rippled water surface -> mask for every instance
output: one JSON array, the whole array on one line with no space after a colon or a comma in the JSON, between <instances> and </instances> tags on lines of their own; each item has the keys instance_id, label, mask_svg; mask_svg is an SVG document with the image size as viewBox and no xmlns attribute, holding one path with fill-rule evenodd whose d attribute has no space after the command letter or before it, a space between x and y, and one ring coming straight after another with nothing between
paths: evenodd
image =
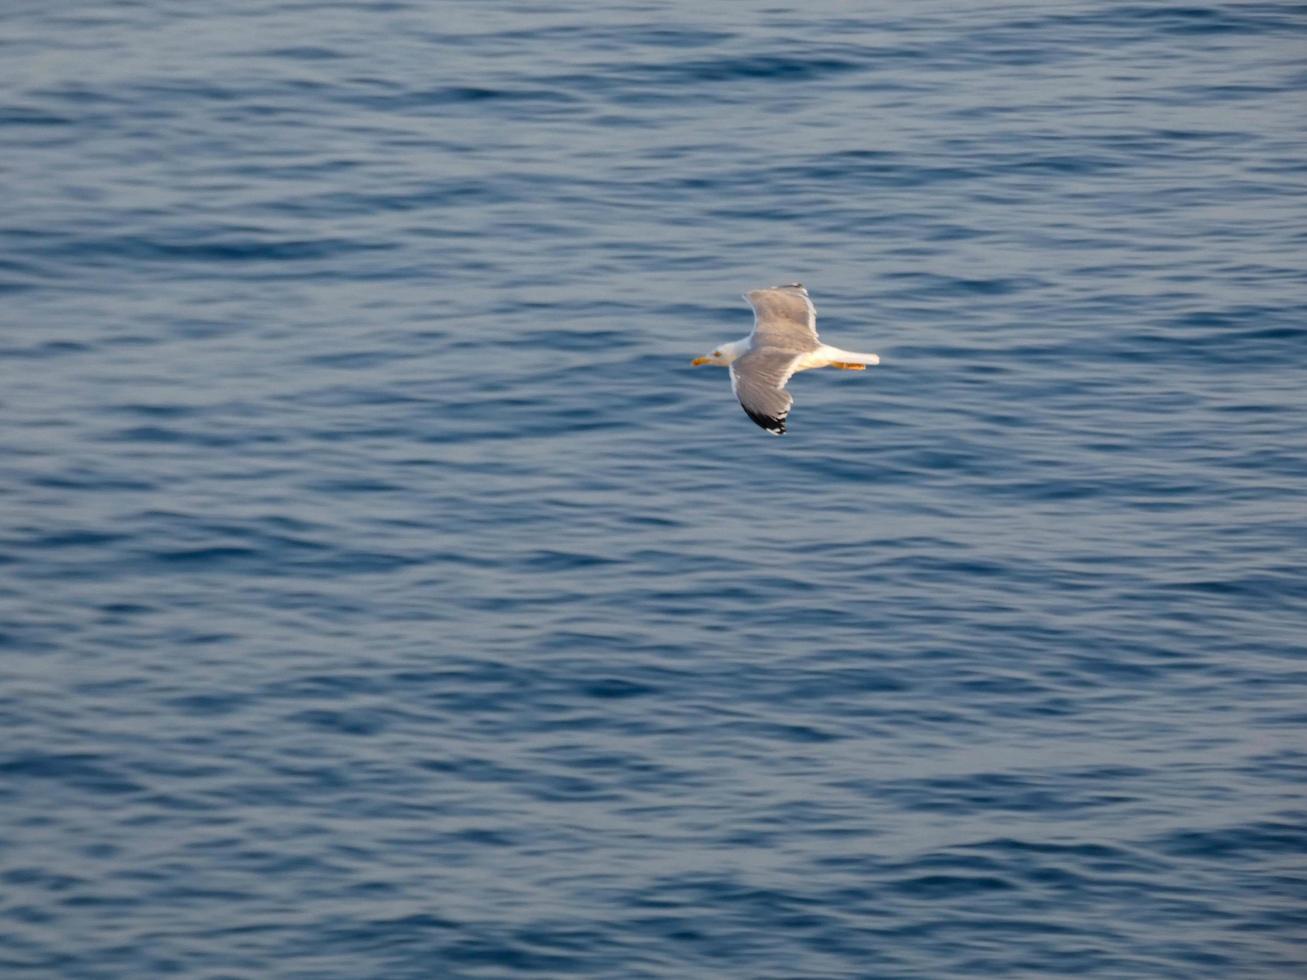
<instances>
[{"instance_id":1,"label":"rippled water surface","mask_svg":"<svg viewBox=\"0 0 1307 980\"><path fill-rule=\"evenodd\" d=\"M0 292L0 971L7 977L902 977L1288 978L1306 962L1307 381L1307 7L1300 3L1132 4L259 3L11 3L2 37ZM771 439L741 413L722 370L689 368L689 358L749 330L743 289L799 279L811 288L829 342L882 355L877 369L800 375L788 435Z\"/></svg>"}]
</instances>

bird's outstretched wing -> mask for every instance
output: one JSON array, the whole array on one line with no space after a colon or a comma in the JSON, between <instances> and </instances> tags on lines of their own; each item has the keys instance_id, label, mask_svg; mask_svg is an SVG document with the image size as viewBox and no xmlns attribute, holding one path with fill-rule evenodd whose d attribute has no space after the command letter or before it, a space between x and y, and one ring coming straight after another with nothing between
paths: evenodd
<instances>
[{"instance_id":1,"label":"bird's outstretched wing","mask_svg":"<svg viewBox=\"0 0 1307 980\"><path fill-rule=\"evenodd\" d=\"M730 365L732 388L747 415L758 425L774 435L782 435L793 400L784 387L794 372L800 353L796 351L772 348L755 348L739 358Z\"/></svg>"},{"instance_id":2,"label":"bird's outstretched wing","mask_svg":"<svg viewBox=\"0 0 1307 980\"><path fill-rule=\"evenodd\" d=\"M755 311L755 323L752 338L754 348L771 347L787 350L804 351L815 349L819 344L816 328L816 312L805 288L798 283L749 291L743 295Z\"/></svg>"}]
</instances>

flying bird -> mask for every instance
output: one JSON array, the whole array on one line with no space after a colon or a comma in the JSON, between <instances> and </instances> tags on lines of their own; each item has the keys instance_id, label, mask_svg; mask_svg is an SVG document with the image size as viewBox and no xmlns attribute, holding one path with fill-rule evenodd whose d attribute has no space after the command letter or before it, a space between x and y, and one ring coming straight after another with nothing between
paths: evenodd
<instances>
[{"instance_id":1,"label":"flying bird","mask_svg":"<svg viewBox=\"0 0 1307 980\"><path fill-rule=\"evenodd\" d=\"M747 415L758 425L773 435L783 435L793 398L784 388L790 378L799 371L825 367L859 371L879 363L878 355L851 352L821 343L816 332L816 312L805 287L800 282L749 291L743 295L755 312L754 329L748 337L718 346L708 353L693 360L692 365L713 365L729 367L733 391Z\"/></svg>"}]
</instances>

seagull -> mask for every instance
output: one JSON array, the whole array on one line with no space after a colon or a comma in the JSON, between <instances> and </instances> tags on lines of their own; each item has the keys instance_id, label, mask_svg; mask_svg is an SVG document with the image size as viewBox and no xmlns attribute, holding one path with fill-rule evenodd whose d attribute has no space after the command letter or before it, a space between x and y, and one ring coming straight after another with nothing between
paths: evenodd
<instances>
[{"instance_id":1,"label":"seagull","mask_svg":"<svg viewBox=\"0 0 1307 980\"><path fill-rule=\"evenodd\" d=\"M795 372L825 367L860 371L879 362L878 355L851 352L824 344L819 339L815 328L816 312L805 287L800 282L753 290L742 295L755 312L754 329L748 337L716 347L709 353L694 359L692 365L728 366L733 390L748 417L770 434L779 436L786 431L786 422L793 400L784 387Z\"/></svg>"}]
</instances>

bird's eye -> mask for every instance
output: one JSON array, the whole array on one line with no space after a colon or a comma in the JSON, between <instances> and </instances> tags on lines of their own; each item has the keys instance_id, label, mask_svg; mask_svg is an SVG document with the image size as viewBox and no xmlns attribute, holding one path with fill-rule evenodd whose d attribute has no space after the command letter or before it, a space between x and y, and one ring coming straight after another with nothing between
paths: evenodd
<instances>
[{"instance_id":1,"label":"bird's eye","mask_svg":"<svg viewBox=\"0 0 1307 980\"><path fill-rule=\"evenodd\" d=\"M715 351L713 356L718 357L722 356L720 351Z\"/></svg>"}]
</instances>

